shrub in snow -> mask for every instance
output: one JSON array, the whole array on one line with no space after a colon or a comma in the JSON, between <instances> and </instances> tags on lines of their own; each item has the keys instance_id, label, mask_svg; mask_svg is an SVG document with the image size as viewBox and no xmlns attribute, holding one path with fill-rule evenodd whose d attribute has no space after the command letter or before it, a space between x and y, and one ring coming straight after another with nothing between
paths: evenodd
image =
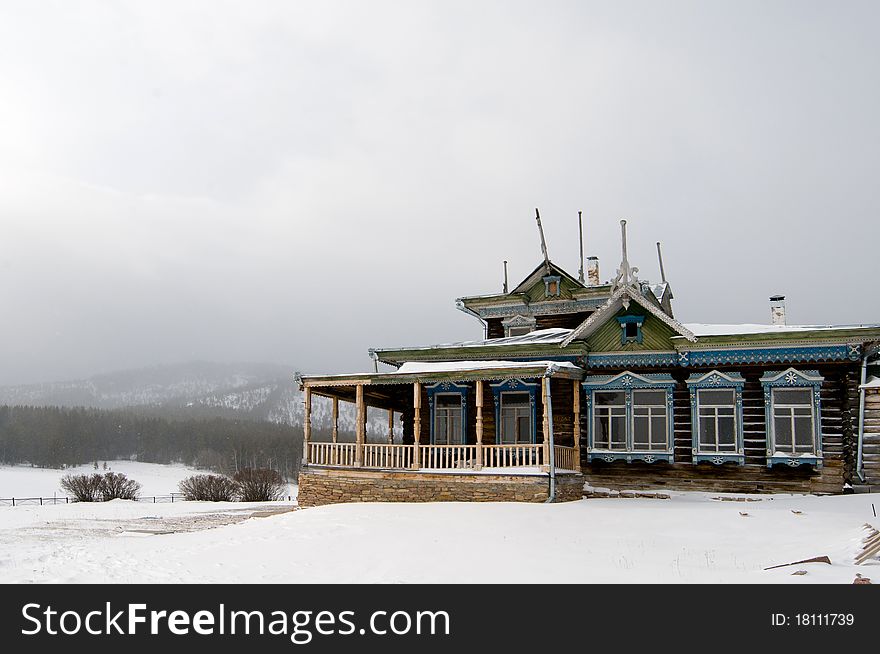
<instances>
[{"instance_id":1,"label":"shrub in snow","mask_svg":"<svg viewBox=\"0 0 880 654\"><path fill-rule=\"evenodd\" d=\"M104 474L78 475L67 475L62 478L60 484L62 489L73 497L76 501L83 502L108 501L114 499L122 499L133 500L137 499L141 487L138 482L128 479L124 474L108 472Z\"/></svg>"},{"instance_id":2,"label":"shrub in snow","mask_svg":"<svg viewBox=\"0 0 880 654\"><path fill-rule=\"evenodd\" d=\"M141 487L140 483L127 478L125 474L119 473L107 472L102 476L100 490L103 500L107 501L115 499L134 500L138 498Z\"/></svg>"},{"instance_id":3,"label":"shrub in snow","mask_svg":"<svg viewBox=\"0 0 880 654\"><path fill-rule=\"evenodd\" d=\"M224 501L234 501L238 493L238 484L227 476L208 474L195 475L181 481L178 487L186 500L195 500L219 502Z\"/></svg>"},{"instance_id":4,"label":"shrub in snow","mask_svg":"<svg viewBox=\"0 0 880 654\"><path fill-rule=\"evenodd\" d=\"M285 487L284 480L278 471L266 468L244 468L236 472L233 479L238 484L239 496L240 501L274 501L282 499Z\"/></svg>"},{"instance_id":5,"label":"shrub in snow","mask_svg":"<svg viewBox=\"0 0 880 654\"><path fill-rule=\"evenodd\" d=\"M100 492L102 477L100 474L85 475L72 475L68 474L61 479L60 485L63 490L73 497L75 501L84 502L92 502L97 501L102 497Z\"/></svg>"}]
</instances>

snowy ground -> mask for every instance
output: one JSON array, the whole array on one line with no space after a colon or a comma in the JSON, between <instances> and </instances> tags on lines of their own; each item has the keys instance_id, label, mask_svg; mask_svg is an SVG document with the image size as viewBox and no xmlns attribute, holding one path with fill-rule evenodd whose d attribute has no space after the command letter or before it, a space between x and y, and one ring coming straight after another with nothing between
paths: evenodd
<instances>
[{"instance_id":1,"label":"snowy ground","mask_svg":"<svg viewBox=\"0 0 880 654\"><path fill-rule=\"evenodd\" d=\"M0 466L0 498L45 497L63 497L64 493L59 486L60 479L67 474L82 474L103 473L107 471L121 473L141 483L141 496L160 496L178 492L178 482L194 474L205 474L211 471L194 469L178 464L167 465L129 461L108 461L104 470L104 461L99 461L99 467L96 471L93 464L63 469L35 468L27 466ZM288 487L285 495L292 495L292 487Z\"/></svg>"},{"instance_id":2,"label":"snowy ground","mask_svg":"<svg viewBox=\"0 0 880 654\"><path fill-rule=\"evenodd\" d=\"M501 503L351 504L296 510L287 502L257 505L193 503L146 504L118 501L105 504L0 508L0 582L674 582L851 583L858 572L880 583L880 560L856 567L851 563L865 534L864 523L880 526L871 509L872 502L880 508L880 495L812 496L763 496L756 502L713 501L711 493L675 493L671 499L593 499L554 505ZM764 571L767 566L823 555L829 556L833 565L815 563ZM265 509L287 512L268 515Z\"/></svg>"}]
</instances>

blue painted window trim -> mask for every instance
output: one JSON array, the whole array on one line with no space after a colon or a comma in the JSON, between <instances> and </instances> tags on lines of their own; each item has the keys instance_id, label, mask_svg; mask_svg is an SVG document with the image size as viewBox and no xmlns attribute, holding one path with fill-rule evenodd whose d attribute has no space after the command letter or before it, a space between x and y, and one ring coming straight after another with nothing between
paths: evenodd
<instances>
[{"instance_id":1,"label":"blue painted window trim","mask_svg":"<svg viewBox=\"0 0 880 654\"><path fill-rule=\"evenodd\" d=\"M634 342L639 344L643 343L642 326L646 317L638 315L624 315L616 318L621 328L621 344L626 344ZM628 324L636 324L636 337L627 337L626 332L626 328Z\"/></svg>"},{"instance_id":2,"label":"blue painted window trim","mask_svg":"<svg viewBox=\"0 0 880 654\"><path fill-rule=\"evenodd\" d=\"M776 464L783 464L795 467L806 464L812 465L818 469L822 467L821 396L821 387L824 379L816 370L802 371L792 368L779 372L766 372L760 380L764 391L766 430L767 438L767 466L771 467ZM813 409L813 423L814 455L793 455L776 454L773 414L773 392L774 388L805 388L811 390Z\"/></svg>"},{"instance_id":3,"label":"blue painted window trim","mask_svg":"<svg viewBox=\"0 0 880 654\"><path fill-rule=\"evenodd\" d=\"M686 382L690 393L690 398L692 429L692 456L694 465L705 461L718 465L728 462L734 462L740 465L744 464L743 426L743 389L745 381L740 373L724 373L714 370L708 373L702 374L698 373L692 374ZM700 451L699 416L699 392L703 389L735 389L735 442L736 452L713 453Z\"/></svg>"},{"instance_id":4,"label":"blue painted window trim","mask_svg":"<svg viewBox=\"0 0 880 654\"><path fill-rule=\"evenodd\" d=\"M617 460L624 460L628 462L639 460L649 463L663 460L671 464L674 460L674 434L673 391L676 383L670 374L639 374L626 371L617 375L588 377L582 384L586 394L586 403L588 423L587 436L588 440L587 453L588 461L599 460L610 462ZM638 451L633 449L633 390L666 390L667 430L667 449L663 451ZM594 449L594 392L609 390L621 390L626 392L626 431L627 447L625 451L615 451Z\"/></svg>"},{"instance_id":5,"label":"blue painted window trim","mask_svg":"<svg viewBox=\"0 0 880 654\"><path fill-rule=\"evenodd\" d=\"M561 276L547 275L542 278L544 282L545 286L545 297L559 297L561 292ZM556 286L556 292L551 294L550 288L550 284L555 282Z\"/></svg>"},{"instance_id":6,"label":"blue painted window trim","mask_svg":"<svg viewBox=\"0 0 880 654\"><path fill-rule=\"evenodd\" d=\"M490 384L494 399L495 413L495 444L501 444L501 419L500 415L501 407L501 394L509 392L529 392L531 415L531 427L530 442L535 445L536 441L536 436L537 414L536 407L537 403L536 398L537 392L539 388L539 383L529 383L519 379L509 379L498 383Z\"/></svg>"},{"instance_id":7,"label":"blue painted window trim","mask_svg":"<svg viewBox=\"0 0 880 654\"><path fill-rule=\"evenodd\" d=\"M461 398L462 417L461 422L461 444L467 444L467 396L470 389L468 385L464 384L457 384L453 382L440 382L426 387L428 397L430 422L430 443L435 445L435 395L458 394Z\"/></svg>"}]
</instances>

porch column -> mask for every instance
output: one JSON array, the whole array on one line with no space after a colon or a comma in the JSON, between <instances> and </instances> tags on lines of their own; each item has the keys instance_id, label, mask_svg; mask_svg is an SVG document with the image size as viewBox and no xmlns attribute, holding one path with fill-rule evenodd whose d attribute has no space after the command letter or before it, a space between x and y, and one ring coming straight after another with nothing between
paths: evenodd
<instances>
[{"instance_id":1,"label":"porch column","mask_svg":"<svg viewBox=\"0 0 880 654\"><path fill-rule=\"evenodd\" d=\"M335 445L338 441L338 428L339 406L339 399L335 397L332 400L332 441Z\"/></svg>"},{"instance_id":2,"label":"porch column","mask_svg":"<svg viewBox=\"0 0 880 654\"><path fill-rule=\"evenodd\" d=\"M483 447L482 443L484 423L483 418L483 403L484 382L480 380L476 382L476 461L475 470L481 470L483 466Z\"/></svg>"},{"instance_id":3,"label":"porch column","mask_svg":"<svg viewBox=\"0 0 880 654\"><path fill-rule=\"evenodd\" d=\"M356 431L356 439L355 466L358 467L363 466L364 458L365 428L366 407L364 401L364 391L363 384L356 384L356 402L357 408Z\"/></svg>"},{"instance_id":4,"label":"porch column","mask_svg":"<svg viewBox=\"0 0 880 654\"><path fill-rule=\"evenodd\" d=\"M573 455L575 470L580 471L580 439L581 435L580 416L581 386L579 380L573 380L572 384L573 388L573 417L574 421L573 425L574 451Z\"/></svg>"},{"instance_id":5,"label":"porch column","mask_svg":"<svg viewBox=\"0 0 880 654\"><path fill-rule=\"evenodd\" d=\"M306 466L309 462L309 447L312 427L311 422L311 388L307 386L304 390L304 424L303 453L302 463Z\"/></svg>"},{"instance_id":6,"label":"porch column","mask_svg":"<svg viewBox=\"0 0 880 654\"><path fill-rule=\"evenodd\" d=\"M420 444L421 424L421 382L413 382L414 394L413 398L414 416L413 434L414 438L413 462L412 467L416 470L420 468L420 452L419 448Z\"/></svg>"},{"instance_id":7,"label":"porch column","mask_svg":"<svg viewBox=\"0 0 880 654\"><path fill-rule=\"evenodd\" d=\"M550 468L549 463L550 459L549 442L549 436L550 428L548 406L548 385L543 377L540 380L542 392L543 418L543 464L541 467L542 471L549 472Z\"/></svg>"},{"instance_id":8,"label":"porch column","mask_svg":"<svg viewBox=\"0 0 880 654\"><path fill-rule=\"evenodd\" d=\"M393 444L393 429L394 413L393 409L388 409L388 443L389 445Z\"/></svg>"}]
</instances>

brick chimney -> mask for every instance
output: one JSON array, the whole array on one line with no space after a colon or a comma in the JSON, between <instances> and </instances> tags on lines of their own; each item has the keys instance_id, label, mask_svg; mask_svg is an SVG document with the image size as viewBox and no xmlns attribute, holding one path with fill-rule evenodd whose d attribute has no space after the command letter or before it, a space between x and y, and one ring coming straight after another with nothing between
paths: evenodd
<instances>
[{"instance_id":1,"label":"brick chimney","mask_svg":"<svg viewBox=\"0 0 880 654\"><path fill-rule=\"evenodd\" d=\"M600 284L599 267L598 257L593 256L587 257L587 286L596 286Z\"/></svg>"},{"instance_id":2,"label":"brick chimney","mask_svg":"<svg viewBox=\"0 0 880 654\"><path fill-rule=\"evenodd\" d=\"M771 309L771 324L776 325L786 325L785 306L785 297L782 295L775 295L770 297Z\"/></svg>"}]
</instances>

